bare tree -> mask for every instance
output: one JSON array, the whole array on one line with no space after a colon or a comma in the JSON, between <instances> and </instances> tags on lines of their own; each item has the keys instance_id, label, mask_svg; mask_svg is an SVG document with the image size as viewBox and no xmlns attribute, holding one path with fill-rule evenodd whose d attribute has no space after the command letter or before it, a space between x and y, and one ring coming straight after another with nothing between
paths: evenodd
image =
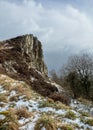
<instances>
[{"instance_id":1,"label":"bare tree","mask_svg":"<svg viewBox=\"0 0 93 130\"><path fill-rule=\"evenodd\" d=\"M76 95L80 96L80 95L85 97L88 98L89 98L90 91L92 87L93 73L93 60L91 56L87 54L83 54L81 55L75 55L69 58L67 65L65 67L62 71L63 72L63 71L64 69L64 74L63 76L63 73L62 74L63 77L64 75L64 79L66 76L67 82L69 82L71 88L75 96L78 96Z\"/></svg>"}]
</instances>

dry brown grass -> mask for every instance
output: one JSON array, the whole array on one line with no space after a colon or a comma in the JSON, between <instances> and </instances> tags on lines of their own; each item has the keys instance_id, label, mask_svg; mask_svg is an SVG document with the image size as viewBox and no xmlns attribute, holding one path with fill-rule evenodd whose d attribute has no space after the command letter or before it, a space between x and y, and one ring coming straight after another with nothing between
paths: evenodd
<instances>
[{"instance_id":1,"label":"dry brown grass","mask_svg":"<svg viewBox=\"0 0 93 130\"><path fill-rule=\"evenodd\" d=\"M74 130L74 127L71 125L67 124L63 124L57 128L61 129L59 130Z\"/></svg>"},{"instance_id":2,"label":"dry brown grass","mask_svg":"<svg viewBox=\"0 0 93 130\"><path fill-rule=\"evenodd\" d=\"M42 130L44 128L47 130L57 130L56 123L52 118L47 116L44 116L39 119L38 120L35 125L35 126L34 130Z\"/></svg>"},{"instance_id":3,"label":"dry brown grass","mask_svg":"<svg viewBox=\"0 0 93 130\"><path fill-rule=\"evenodd\" d=\"M16 113L18 120L22 118L22 117L27 118L35 116L32 114L34 113L29 112L26 107L23 106L23 107L16 109Z\"/></svg>"},{"instance_id":4,"label":"dry brown grass","mask_svg":"<svg viewBox=\"0 0 93 130\"><path fill-rule=\"evenodd\" d=\"M76 115L73 111L69 110L69 112L68 110L65 116L67 118L74 120L76 119Z\"/></svg>"},{"instance_id":5,"label":"dry brown grass","mask_svg":"<svg viewBox=\"0 0 93 130\"><path fill-rule=\"evenodd\" d=\"M93 118L90 118L86 120L85 123L91 126L93 126Z\"/></svg>"},{"instance_id":6,"label":"dry brown grass","mask_svg":"<svg viewBox=\"0 0 93 130\"><path fill-rule=\"evenodd\" d=\"M8 76L0 74L0 83L4 88L6 90L12 91L10 90L14 88L15 87L11 84L16 80L14 80Z\"/></svg>"},{"instance_id":7,"label":"dry brown grass","mask_svg":"<svg viewBox=\"0 0 93 130\"><path fill-rule=\"evenodd\" d=\"M17 103L19 95L13 95L15 96L12 96L8 99L12 102L13 101L16 101Z\"/></svg>"},{"instance_id":8,"label":"dry brown grass","mask_svg":"<svg viewBox=\"0 0 93 130\"><path fill-rule=\"evenodd\" d=\"M18 93L16 94L25 95L28 100L31 98L31 92L30 88L26 83L22 81L18 81L13 79L8 76L0 74L0 84L2 85L4 89L9 91L10 93L13 89L14 90Z\"/></svg>"},{"instance_id":9,"label":"dry brown grass","mask_svg":"<svg viewBox=\"0 0 93 130\"><path fill-rule=\"evenodd\" d=\"M16 124L12 122L11 122L7 124L6 123L0 126L0 130L19 130L19 126Z\"/></svg>"},{"instance_id":10,"label":"dry brown grass","mask_svg":"<svg viewBox=\"0 0 93 130\"><path fill-rule=\"evenodd\" d=\"M60 102L59 101L55 102L52 100L47 99L49 100L45 101L41 101L39 102L39 106L40 108L47 107L52 107L56 109L70 109L70 107L65 105L66 104L64 104Z\"/></svg>"},{"instance_id":11,"label":"dry brown grass","mask_svg":"<svg viewBox=\"0 0 93 130\"><path fill-rule=\"evenodd\" d=\"M1 102L0 103L0 107L4 107L5 105L5 103Z\"/></svg>"},{"instance_id":12,"label":"dry brown grass","mask_svg":"<svg viewBox=\"0 0 93 130\"><path fill-rule=\"evenodd\" d=\"M5 117L5 118L0 120L0 130L19 130L19 124L17 118L17 116L15 114L15 110L11 108L12 109L10 109L6 111L0 112L0 115L4 115Z\"/></svg>"},{"instance_id":13,"label":"dry brown grass","mask_svg":"<svg viewBox=\"0 0 93 130\"><path fill-rule=\"evenodd\" d=\"M0 102L4 102L7 103L8 102L7 95L3 93L1 94L0 95Z\"/></svg>"},{"instance_id":14,"label":"dry brown grass","mask_svg":"<svg viewBox=\"0 0 93 130\"><path fill-rule=\"evenodd\" d=\"M28 100L31 98L31 90L30 89L26 87L26 85L21 84L19 85L14 89L16 92L22 94L20 95L25 95Z\"/></svg>"},{"instance_id":15,"label":"dry brown grass","mask_svg":"<svg viewBox=\"0 0 93 130\"><path fill-rule=\"evenodd\" d=\"M55 101L60 101L65 104L68 105L69 105L70 101L70 100L66 95L57 93L54 93L49 96L49 97L53 99Z\"/></svg>"},{"instance_id":16,"label":"dry brown grass","mask_svg":"<svg viewBox=\"0 0 93 130\"><path fill-rule=\"evenodd\" d=\"M0 112L0 115L2 115L6 118L2 119L0 119L0 130L19 130L20 125L21 126L18 122L18 120L22 118L23 116L25 118L34 117L34 114L28 111L26 107L23 107L18 109L10 108L9 110Z\"/></svg>"}]
</instances>

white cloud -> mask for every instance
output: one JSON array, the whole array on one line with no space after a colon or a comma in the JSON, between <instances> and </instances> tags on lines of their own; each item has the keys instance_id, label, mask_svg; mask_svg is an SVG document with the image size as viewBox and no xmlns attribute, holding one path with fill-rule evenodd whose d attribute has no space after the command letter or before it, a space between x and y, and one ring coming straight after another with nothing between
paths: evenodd
<instances>
[{"instance_id":1,"label":"white cloud","mask_svg":"<svg viewBox=\"0 0 93 130\"><path fill-rule=\"evenodd\" d=\"M44 6L40 3L38 3L34 0L24 0L21 4L11 3L9 1L5 0L1 0L0 3L0 40L5 39L19 35L27 33L32 33L35 35L39 37L39 38L43 43L43 45L46 56L47 61L52 63L51 59L48 59L46 53L55 53L63 55L69 55L72 53L78 52L82 50L88 50L92 51L93 45L93 38L92 33L93 35L93 29L92 18L88 16L85 12L81 12L78 8L76 8L71 5L65 4L64 7L60 8L56 8L56 11L53 7L49 8L48 8ZM55 61L55 65L59 63L56 63Z\"/></svg>"}]
</instances>

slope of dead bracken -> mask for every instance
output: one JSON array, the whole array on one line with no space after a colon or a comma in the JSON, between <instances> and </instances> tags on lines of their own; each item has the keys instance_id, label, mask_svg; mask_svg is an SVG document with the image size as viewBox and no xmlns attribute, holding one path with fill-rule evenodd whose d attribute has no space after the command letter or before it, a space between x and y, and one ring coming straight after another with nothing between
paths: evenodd
<instances>
[{"instance_id":1,"label":"slope of dead bracken","mask_svg":"<svg viewBox=\"0 0 93 130\"><path fill-rule=\"evenodd\" d=\"M92 118L89 112L90 109L89 104L83 103L81 101L72 100L70 105L68 106L59 101L55 101L52 99L48 97L44 97L39 94L30 87L26 82L21 80L17 80L8 76L4 74L0 74L0 130L93 130L93 116ZM32 80L35 80L33 77Z\"/></svg>"}]
</instances>

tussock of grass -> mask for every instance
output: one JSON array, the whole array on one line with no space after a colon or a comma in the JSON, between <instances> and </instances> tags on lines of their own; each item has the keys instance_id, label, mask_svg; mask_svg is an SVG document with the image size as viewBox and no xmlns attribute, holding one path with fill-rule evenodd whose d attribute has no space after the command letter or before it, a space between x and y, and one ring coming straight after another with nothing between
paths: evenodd
<instances>
[{"instance_id":1,"label":"tussock of grass","mask_svg":"<svg viewBox=\"0 0 93 130\"><path fill-rule=\"evenodd\" d=\"M3 75L3 77L0 73L0 83L4 88L4 89L9 91L10 93L13 89L14 90L19 94L22 95L26 95L26 98L29 100L31 97L31 92L29 87L25 82L19 81L13 79L8 76Z\"/></svg>"},{"instance_id":2,"label":"tussock of grass","mask_svg":"<svg viewBox=\"0 0 93 130\"><path fill-rule=\"evenodd\" d=\"M17 93L23 94L21 95L26 95L26 99L27 97L28 101L31 97L31 90L30 92L29 88L25 88L27 87L22 84L21 84L14 89Z\"/></svg>"},{"instance_id":3,"label":"tussock of grass","mask_svg":"<svg viewBox=\"0 0 93 130\"><path fill-rule=\"evenodd\" d=\"M41 130L45 128L47 130L57 130L56 124L55 121L51 118L47 116L44 116L39 119L38 120L35 125L35 126L34 130Z\"/></svg>"},{"instance_id":4,"label":"tussock of grass","mask_svg":"<svg viewBox=\"0 0 93 130\"><path fill-rule=\"evenodd\" d=\"M16 109L16 113L18 120L22 118L22 117L27 118L33 116L35 116L30 112L28 111L26 107L23 107Z\"/></svg>"},{"instance_id":5,"label":"tussock of grass","mask_svg":"<svg viewBox=\"0 0 93 130\"><path fill-rule=\"evenodd\" d=\"M83 116L89 117L90 116L88 112L86 112L80 111L79 113Z\"/></svg>"},{"instance_id":6,"label":"tussock of grass","mask_svg":"<svg viewBox=\"0 0 93 130\"><path fill-rule=\"evenodd\" d=\"M39 102L39 106L40 108L47 107L54 107L55 104L53 100L53 102L45 101L41 101Z\"/></svg>"},{"instance_id":7,"label":"tussock of grass","mask_svg":"<svg viewBox=\"0 0 93 130\"><path fill-rule=\"evenodd\" d=\"M4 75L1 75L0 73L0 84L5 88L3 89L7 90L11 91L15 86L11 84L15 82L15 80L14 80L8 76Z\"/></svg>"},{"instance_id":8,"label":"tussock of grass","mask_svg":"<svg viewBox=\"0 0 93 130\"><path fill-rule=\"evenodd\" d=\"M0 112L0 115L4 115L6 118L5 119L6 121L10 121L11 123L11 121L16 122L17 120L17 116L15 114L15 110L11 108L9 110Z\"/></svg>"},{"instance_id":9,"label":"tussock of grass","mask_svg":"<svg viewBox=\"0 0 93 130\"><path fill-rule=\"evenodd\" d=\"M19 126L17 124L10 122L11 123L1 125L0 128L0 130L19 130Z\"/></svg>"},{"instance_id":10,"label":"tussock of grass","mask_svg":"<svg viewBox=\"0 0 93 130\"><path fill-rule=\"evenodd\" d=\"M56 103L56 108L59 109L66 109L66 110L70 109L70 107L58 101L54 103Z\"/></svg>"},{"instance_id":11,"label":"tussock of grass","mask_svg":"<svg viewBox=\"0 0 93 130\"><path fill-rule=\"evenodd\" d=\"M87 118L87 119L83 117L80 118L81 122L82 122L91 126L93 126L93 118Z\"/></svg>"},{"instance_id":12,"label":"tussock of grass","mask_svg":"<svg viewBox=\"0 0 93 130\"><path fill-rule=\"evenodd\" d=\"M1 83L2 87L3 86L5 90L11 91L14 87L10 85L10 83L8 82Z\"/></svg>"},{"instance_id":13,"label":"tussock of grass","mask_svg":"<svg viewBox=\"0 0 93 130\"><path fill-rule=\"evenodd\" d=\"M93 126L93 118L90 118L86 120L85 123L91 126Z\"/></svg>"},{"instance_id":14,"label":"tussock of grass","mask_svg":"<svg viewBox=\"0 0 93 130\"><path fill-rule=\"evenodd\" d=\"M8 102L7 95L5 94L0 94L0 102L3 102L7 103Z\"/></svg>"},{"instance_id":15,"label":"tussock of grass","mask_svg":"<svg viewBox=\"0 0 93 130\"><path fill-rule=\"evenodd\" d=\"M39 106L40 108L47 107L52 107L56 109L68 109L71 108L62 103L57 101L58 102L54 102L52 99L51 102L48 100L46 101L41 101L39 102Z\"/></svg>"},{"instance_id":16,"label":"tussock of grass","mask_svg":"<svg viewBox=\"0 0 93 130\"><path fill-rule=\"evenodd\" d=\"M16 101L17 103L19 95L13 95L15 96L12 96L8 99L12 102L13 101Z\"/></svg>"},{"instance_id":17,"label":"tussock of grass","mask_svg":"<svg viewBox=\"0 0 93 130\"><path fill-rule=\"evenodd\" d=\"M63 124L59 127L57 127L61 130L74 130L74 127L71 125L67 124Z\"/></svg>"},{"instance_id":18,"label":"tussock of grass","mask_svg":"<svg viewBox=\"0 0 93 130\"><path fill-rule=\"evenodd\" d=\"M70 111L68 111L65 116L65 117L73 120L76 119L76 116L74 112Z\"/></svg>"},{"instance_id":19,"label":"tussock of grass","mask_svg":"<svg viewBox=\"0 0 93 130\"><path fill-rule=\"evenodd\" d=\"M19 124L17 119L17 115L16 117L14 109L8 109L10 110L0 112L0 115L4 115L6 117L4 119L0 119L0 130L19 130Z\"/></svg>"}]
</instances>

